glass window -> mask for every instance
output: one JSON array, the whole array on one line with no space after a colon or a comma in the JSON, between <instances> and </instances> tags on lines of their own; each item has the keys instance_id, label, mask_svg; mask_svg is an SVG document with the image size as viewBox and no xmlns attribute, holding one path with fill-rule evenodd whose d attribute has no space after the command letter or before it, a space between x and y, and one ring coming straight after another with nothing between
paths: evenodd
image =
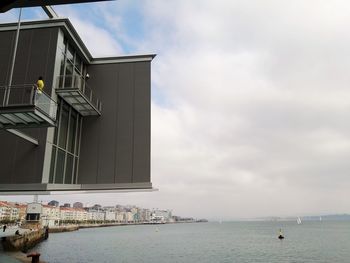
<instances>
[{"instance_id":1,"label":"glass window","mask_svg":"<svg viewBox=\"0 0 350 263\"><path fill-rule=\"evenodd\" d=\"M65 52L67 41L65 38L64 41L59 43L59 47L62 53L65 54Z\"/></svg>"},{"instance_id":2,"label":"glass window","mask_svg":"<svg viewBox=\"0 0 350 263\"><path fill-rule=\"evenodd\" d=\"M64 149L66 149L67 134L68 128L69 110L68 106L65 104L63 104L62 111L60 116L59 133L59 146Z\"/></svg>"},{"instance_id":3,"label":"glass window","mask_svg":"<svg viewBox=\"0 0 350 263\"><path fill-rule=\"evenodd\" d=\"M82 62L79 56L77 55L76 54L75 65L76 69L78 72L78 74L80 74L82 70Z\"/></svg>"},{"instance_id":4,"label":"glass window","mask_svg":"<svg viewBox=\"0 0 350 263\"><path fill-rule=\"evenodd\" d=\"M80 138L81 134L82 124L82 120L80 117L77 122L78 127L77 128L77 137L75 145L75 154L78 155L79 155Z\"/></svg>"},{"instance_id":5,"label":"glass window","mask_svg":"<svg viewBox=\"0 0 350 263\"><path fill-rule=\"evenodd\" d=\"M73 183L77 183L78 168L78 164L79 160L76 156L74 166L74 174Z\"/></svg>"},{"instance_id":6,"label":"glass window","mask_svg":"<svg viewBox=\"0 0 350 263\"><path fill-rule=\"evenodd\" d=\"M64 48L63 51L67 50L66 49L67 44L67 40L65 37L63 43Z\"/></svg>"},{"instance_id":7,"label":"glass window","mask_svg":"<svg viewBox=\"0 0 350 263\"><path fill-rule=\"evenodd\" d=\"M74 50L72 46L70 45L68 45L68 48L66 54L67 59L71 60L72 63L74 60Z\"/></svg>"},{"instance_id":8,"label":"glass window","mask_svg":"<svg viewBox=\"0 0 350 263\"><path fill-rule=\"evenodd\" d=\"M52 152L51 161L50 170L49 183L53 183L54 173L55 164L56 158L56 148L54 145L52 148Z\"/></svg>"},{"instance_id":9,"label":"glass window","mask_svg":"<svg viewBox=\"0 0 350 263\"><path fill-rule=\"evenodd\" d=\"M63 87L64 76L65 64L65 58L64 54L61 54L61 60L60 71L59 82L59 86L60 88Z\"/></svg>"},{"instance_id":10,"label":"glass window","mask_svg":"<svg viewBox=\"0 0 350 263\"><path fill-rule=\"evenodd\" d=\"M59 183L62 184L63 182L64 169L65 163L65 152L63 150L59 149L58 148L57 155L56 172L55 183Z\"/></svg>"},{"instance_id":11,"label":"glass window","mask_svg":"<svg viewBox=\"0 0 350 263\"><path fill-rule=\"evenodd\" d=\"M58 130L58 129L57 125L54 130L54 139L53 144L57 145Z\"/></svg>"},{"instance_id":12,"label":"glass window","mask_svg":"<svg viewBox=\"0 0 350 263\"><path fill-rule=\"evenodd\" d=\"M72 77L73 77L73 82L74 80L73 86L75 89L79 89L81 88L81 84L82 82L80 76L76 71Z\"/></svg>"},{"instance_id":13,"label":"glass window","mask_svg":"<svg viewBox=\"0 0 350 263\"><path fill-rule=\"evenodd\" d=\"M63 100L60 100L60 117L58 121L59 122L58 126L55 130L50 171L49 179L49 183L68 183L66 184L76 183L77 179L79 154L78 148L79 150L78 144L80 140L80 133L82 122L82 117Z\"/></svg>"},{"instance_id":14,"label":"glass window","mask_svg":"<svg viewBox=\"0 0 350 263\"><path fill-rule=\"evenodd\" d=\"M71 115L69 128L68 135L68 148L67 150L72 153L74 153L74 148L76 136L77 120L77 113L73 111L72 111Z\"/></svg>"},{"instance_id":15,"label":"glass window","mask_svg":"<svg viewBox=\"0 0 350 263\"><path fill-rule=\"evenodd\" d=\"M71 154L67 154L66 166L66 170L64 183L67 184L71 184L72 182L73 166L73 162L74 158Z\"/></svg>"},{"instance_id":16,"label":"glass window","mask_svg":"<svg viewBox=\"0 0 350 263\"><path fill-rule=\"evenodd\" d=\"M73 66L72 62L68 61L67 60L66 66L65 77L64 84L64 88L71 88L73 83L72 79L73 71Z\"/></svg>"}]
</instances>

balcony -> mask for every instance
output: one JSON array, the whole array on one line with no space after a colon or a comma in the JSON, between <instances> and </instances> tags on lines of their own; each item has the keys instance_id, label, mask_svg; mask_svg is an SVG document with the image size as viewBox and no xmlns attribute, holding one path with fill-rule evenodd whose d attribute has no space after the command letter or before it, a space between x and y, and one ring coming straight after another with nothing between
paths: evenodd
<instances>
[{"instance_id":1,"label":"balcony","mask_svg":"<svg viewBox=\"0 0 350 263\"><path fill-rule=\"evenodd\" d=\"M101 115L101 103L99 99L95 96L91 89L87 84L85 80L79 75L68 75L64 76L59 76L58 82L58 86L56 90L56 93L83 116L88 116Z\"/></svg>"},{"instance_id":2,"label":"balcony","mask_svg":"<svg viewBox=\"0 0 350 263\"><path fill-rule=\"evenodd\" d=\"M51 97L44 92L38 93L35 85L32 84L26 85L0 86L0 129L13 129L39 127L50 127L55 126L56 122L57 107L57 103L50 98Z\"/></svg>"}]
</instances>

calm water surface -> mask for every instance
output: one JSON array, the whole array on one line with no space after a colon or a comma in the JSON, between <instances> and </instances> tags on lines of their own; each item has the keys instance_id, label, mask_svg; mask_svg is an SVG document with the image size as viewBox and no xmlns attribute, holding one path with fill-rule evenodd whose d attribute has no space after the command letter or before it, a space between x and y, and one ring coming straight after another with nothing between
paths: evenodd
<instances>
[{"instance_id":1,"label":"calm water surface","mask_svg":"<svg viewBox=\"0 0 350 263\"><path fill-rule=\"evenodd\" d=\"M34 249L42 254L42 259L51 263L82 262L100 263L105 262L144 262L149 263L162 262L195 262L199 263L230 262L254 263L259 262L269 263L278 262L296 262L325 263L350 262L350 222L304 222L300 226L293 222L248 222L206 223L128 226L87 229L67 233L51 234L48 240L42 243ZM277 239L278 228L282 228L286 239L281 241Z\"/></svg>"}]
</instances>

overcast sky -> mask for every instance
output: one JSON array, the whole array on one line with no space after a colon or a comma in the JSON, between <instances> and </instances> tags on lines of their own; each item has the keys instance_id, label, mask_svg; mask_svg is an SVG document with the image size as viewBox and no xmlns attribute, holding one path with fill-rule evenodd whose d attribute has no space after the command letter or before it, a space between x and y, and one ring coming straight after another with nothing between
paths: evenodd
<instances>
[{"instance_id":1,"label":"overcast sky","mask_svg":"<svg viewBox=\"0 0 350 263\"><path fill-rule=\"evenodd\" d=\"M120 0L103 3L54 7L60 16L68 16L93 55L98 56L153 53L158 54L152 63L152 183L160 191L148 193L105 194L58 196L39 196L41 200L80 201L86 204L100 203L105 205L132 204L148 208L172 209L175 214L183 216L203 217L211 219L229 219L268 216L291 216L334 213L350 213L349 191L350 187L350 33L350 1L299 0L289 1L179 0L175 1L157 0ZM45 17L39 9L25 9L25 17ZM16 11L0 16L1 21L8 19L15 21ZM31 197L0 197L9 200L31 200Z\"/></svg>"}]
</instances>

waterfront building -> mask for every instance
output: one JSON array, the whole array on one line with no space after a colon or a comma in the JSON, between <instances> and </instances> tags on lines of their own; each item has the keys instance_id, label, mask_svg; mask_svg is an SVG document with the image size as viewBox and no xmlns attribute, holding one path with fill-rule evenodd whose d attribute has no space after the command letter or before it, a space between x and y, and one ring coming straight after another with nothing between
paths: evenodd
<instances>
[{"instance_id":1,"label":"waterfront building","mask_svg":"<svg viewBox=\"0 0 350 263\"><path fill-rule=\"evenodd\" d=\"M49 202L48 205L53 206L59 207L57 206L59 206L59 202L55 200L53 200Z\"/></svg>"},{"instance_id":2,"label":"waterfront building","mask_svg":"<svg viewBox=\"0 0 350 263\"><path fill-rule=\"evenodd\" d=\"M74 217L76 221L81 222L86 222L87 220L87 214L88 214L86 210L82 208L74 208L75 212L75 213Z\"/></svg>"},{"instance_id":3,"label":"waterfront building","mask_svg":"<svg viewBox=\"0 0 350 263\"><path fill-rule=\"evenodd\" d=\"M103 211L91 209L88 209L87 214L87 220L90 221L100 221L98 222L104 221L105 215L105 213Z\"/></svg>"},{"instance_id":4,"label":"waterfront building","mask_svg":"<svg viewBox=\"0 0 350 263\"><path fill-rule=\"evenodd\" d=\"M19 219L19 210L16 204L14 203L4 201L0 201L0 221L12 221L10 222L18 221Z\"/></svg>"},{"instance_id":5,"label":"waterfront building","mask_svg":"<svg viewBox=\"0 0 350 263\"><path fill-rule=\"evenodd\" d=\"M115 221L116 219L116 212L113 210L105 210L105 216L104 220L107 221Z\"/></svg>"},{"instance_id":6,"label":"waterfront building","mask_svg":"<svg viewBox=\"0 0 350 263\"><path fill-rule=\"evenodd\" d=\"M16 204L18 203L15 204L18 210L18 221L22 223L23 222L24 222L26 217L27 205L25 204Z\"/></svg>"},{"instance_id":7,"label":"waterfront building","mask_svg":"<svg viewBox=\"0 0 350 263\"><path fill-rule=\"evenodd\" d=\"M27 206L26 217L25 226L28 228L37 228L41 226L41 219L43 208L42 204L36 203L29 203Z\"/></svg>"},{"instance_id":8,"label":"waterfront building","mask_svg":"<svg viewBox=\"0 0 350 263\"><path fill-rule=\"evenodd\" d=\"M148 209L141 209L138 211L139 215L139 220L142 222L149 222L151 218L151 211Z\"/></svg>"},{"instance_id":9,"label":"waterfront building","mask_svg":"<svg viewBox=\"0 0 350 263\"><path fill-rule=\"evenodd\" d=\"M116 217L116 222L121 223L125 223L126 221L126 217L125 212L121 211L117 211L119 212L116 212L115 219Z\"/></svg>"},{"instance_id":10,"label":"waterfront building","mask_svg":"<svg viewBox=\"0 0 350 263\"><path fill-rule=\"evenodd\" d=\"M17 206L13 203L8 203L10 207L10 220L13 221L18 221L19 217L19 210Z\"/></svg>"},{"instance_id":11,"label":"waterfront building","mask_svg":"<svg viewBox=\"0 0 350 263\"><path fill-rule=\"evenodd\" d=\"M96 204L92 206L92 209L97 210L102 210L102 206L100 204Z\"/></svg>"},{"instance_id":12,"label":"waterfront building","mask_svg":"<svg viewBox=\"0 0 350 263\"><path fill-rule=\"evenodd\" d=\"M1 222L11 221L12 214L13 214L11 205L10 204L6 202L0 201L0 222Z\"/></svg>"},{"instance_id":13,"label":"waterfront building","mask_svg":"<svg viewBox=\"0 0 350 263\"><path fill-rule=\"evenodd\" d=\"M51 227L59 225L60 221L60 208L56 206L44 205L43 206L41 218L41 225Z\"/></svg>"},{"instance_id":14,"label":"waterfront building","mask_svg":"<svg viewBox=\"0 0 350 263\"><path fill-rule=\"evenodd\" d=\"M10 74L10 63L13 53L17 27L16 23L0 24L0 75L0 161L0 191L34 193L66 190L71 191L100 191L134 189L152 189L150 178L150 71L153 54L97 58L92 56L68 19L62 18L56 18L47 20L25 21L21 23L13 75ZM39 76L43 76L45 83L44 92L37 94L35 84Z\"/></svg>"},{"instance_id":15,"label":"waterfront building","mask_svg":"<svg viewBox=\"0 0 350 263\"><path fill-rule=\"evenodd\" d=\"M68 221L74 221L75 219L75 213L74 208L66 207L60 207L60 218L63 222Z\"/></svg>"},{"instance_id":16,"label":"waterfront building","mask_svg":"<svg viewBox=\"0 0 350 263\"><path fill-rule=\"evenodd\" d=\"M152 222L156 222L158 221L162 223L169 222L171 221L172 215L172 214L170 210L162 210L156 209L152 211L151 220Z\"/></svg>"},{"instance_id":17,"label":"waterfront building","mask_svg":"<svg viewBox=\"0 0 350 263\"><path fill-rule=\"evenodd\" d=\"M83 203L79 202L75 202L74 204L73 202L73 208L81 208L82 210L83 206Z\"/></svg>"},{"instance_id":18,"label":"waterfront building","mask_svg":"<svg viewBox=\"0 0 350 263\"><path fill-rule=\"evenodd\" d=\"M69 203L63 203L65 204L61 207L70 208L71 206L71 204Z\"/></svg>"},{"instance_id":19,"label":"waterfront building","mask_svg":"<svg viewBox=\"0 0 350 263\"><path fill-rule=\"evenodd\" d=\"M134 221L134 215L131 211L129 212L125 212L125 219L127 223L133 223Z\"/></svg>"}]
</instances>

